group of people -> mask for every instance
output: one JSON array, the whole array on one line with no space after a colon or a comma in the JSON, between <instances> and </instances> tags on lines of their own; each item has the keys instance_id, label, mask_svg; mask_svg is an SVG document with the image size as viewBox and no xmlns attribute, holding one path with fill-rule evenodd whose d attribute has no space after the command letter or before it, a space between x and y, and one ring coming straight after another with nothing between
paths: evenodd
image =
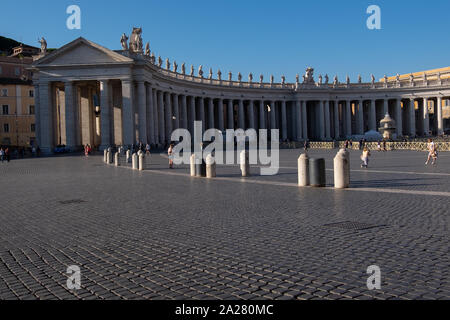
<instances>
[{"instance_id":1,"label":"group of people","mask_svg":"<svg viewBox=\"0 0 450 320\"><path fill-rule=\"evenodd\" d=\"M10 151L8 147L2 148L4 147L0 147L0 154L1 162L3 163L5 161L10 162Z\"/></svg>"}]
</instances>

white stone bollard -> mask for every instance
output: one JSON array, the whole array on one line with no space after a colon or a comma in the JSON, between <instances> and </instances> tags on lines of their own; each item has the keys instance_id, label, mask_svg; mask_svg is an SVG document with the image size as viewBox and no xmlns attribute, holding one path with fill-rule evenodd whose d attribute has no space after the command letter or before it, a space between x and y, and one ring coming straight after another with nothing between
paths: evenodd
<instances>
[{"instance_id":1,"label":"white stone bollard","mask_svg":"<svg viewBox=\"0 0 450 320\"><path fill-rule=\"evenodd\" d=\"M298 159L298 185L304 187L304 186L308 186L310 185L309 172L309 158L307 154L302 154Z\"/></svg>"},{"instance_id":2,"label":"white stone bollard","mask_svg":"<svg viewBox=\"0 0 450 320\"><path fill-rule=\"evenodd\" d=\"M335 188L341 189L350 187L350 169L349 152L342 148L337 154L334 160L334 182Z\"/></svg>"},{"instance_id":3,"label":"white stone bollard","mask_svg":"<svg viewBox=\"0 0 450 320\"><path fill-rule=\"evenodd\" d=\"M249 157L249 152L247 151L242 151L240 154L240 166L241 172L243 177L247 177L250 176L250 172Z\"/></svg>"},{"instance_id":4,"label":"white stone bollard","mask_svg":"<svg viewBox=\"0 0 450 320\"><path fill-rule=\"evenodd\" d=\"M132 158L132 169L137 170L138 170L138 157L136 153L134 153L131 158Z\"/></svg>"},{"instance_id":5,"label":"white stone bollard","mask_svg":"<svg viewBox=\"0 0 450 320\"><path fill-rule=\"evenodd\" d=\"M108 151L107 154L107 159L106 163L109 164L111 163L111 156L112 156L110 151Z\"/></svg>"},{"instance_id":6,"label":"white stone bollard","mask_svg":"<svg viewBox=\"0 0 450 320\"><path fill-rule=\"evenodd\" d=\"M131 152L132 151L128 150L126 152L126 162L129 163L131 162Z\"/></svg>"},{"instance_id":7,"label":"white stone bollard","mask_svg":"<svg viewBox=\"0 0 450 320\"><path fill-rule=\"evenodd\" d=\"M107 152L108 152L106 148L104 151L104 163L107 163Z\"/></svg>"},{"instance_id":8,"label":"white stone bollard","mask_svg":"<svg viewBox=\"0 0 450 320\"><path fill-rule=\"evenodd\" d=\"M216 177L216 164L214 158L210 155L212 154L208 154L206 158L206 176L207 178L211 178Z\"/></svg>"},{"instance_id":9,"label":"white stone bollard","mask_svg":"<svg viewBox=\"0 0 450 320\"><path fill-rule=\"evenodd\" d=\"M192 154L190 158L190 173L191 177L195 177L196 176L195 165L195 154Z\"/></svg>"},{"instance_id":10,"label":"white stone bollard","mask_svg":"<svg viewBox=\"0 0 450 320\"><path fill-rule=\"evenodd\" d=\"M114 160L115 164L116 167L120 166L119 160L119 156L120 156L119 152L116 152L114 156Z\"/></svg>"},{"instance_id":11,"label":"white stone bollard","mask_svg":"<svg viewBox=\"0 0 450 320\"><path fill-rule=\"evenodd\" d=\"M141 171L145 169L144 166L144 157L145 159L144 153L141 152L138 157L139 159L138 163L139 165L139 170Z\"/></svg>"}]
</instances>

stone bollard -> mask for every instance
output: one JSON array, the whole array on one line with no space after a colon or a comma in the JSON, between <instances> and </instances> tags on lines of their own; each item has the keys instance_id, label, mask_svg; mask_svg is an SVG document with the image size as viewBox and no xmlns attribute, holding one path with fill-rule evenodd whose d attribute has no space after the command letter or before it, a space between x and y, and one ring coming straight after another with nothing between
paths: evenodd
<instances>
[{"instance_id":1,"label":"stone bollard","mask_svg":"<svg viewBox=\"0 0 450 320\"><path fill-rule=\"evenodd\" d=\"M208 155L206 158L206 176L207 178L211 178L216 177L216 166L215 159L210 155L212 154L208 154Z\"/></svg>"},{"instance_id":2,"label":"stone bollard","mask_svg":"<svg viewBox=\"0 0 450 320\"><path fill-rule=\"evenodd\" d=\"M309 158L307 154L306 153L299 156L298 161L298 185L301 186L309 186L310 182L309 175Z\"/></svg>"},{"instance_id":3,"label":"stone bollard","mask_svg":"<svg viewBox=\"0 0 450 320\"><path fill-rule=\"evenodd\" d=\"M134 153L131 158L132 158L132 169L137 170L138 168L138 157L136 153Z\"/></svg>"},{"instance_id":4,"label":"stone bollard","mask_svg":"<svg viewBox=\"0 0 450 320\"><path fill-rule=\"evenodd\" d=\"M190 173L191 177L195 177L196 175L196 171L195 158L195 154L192 154L190 158Z\"/></svg>"},{"instance_id":5,"label":"stone bollard","mask_svg":"<svg viewBox=\"0 0 450 320\"><path fill-rule=\"evenodd\" d=\"M104 163L107 163L107 151L108 153L107 149L104 149Z\"/></svg>"},{"instance_id":6,"label":"stone bollard","mask_svg":"<svg viewBox=\"0 0 450 320\"><path fill-rule=\"evenodd\" d=\"M250 172L249 157L249 152L247 151L242 151L240 154L240 170L241 168L242 177L246 177L250 176Z\"/></svg>"},{"instance_id":7,"label":"stone bollard","mask_svg":"<svg viewBox=\"0 0 450 320\"><path fill-rule=\"evenodd\" d=\"M107 151L107 158L106 163L109 164L111 163L111 152L109 151Z\"/></svg>"},{"instance_id":8,"label":"stone bollard","mask_svg":"<svg viewBox=\"0 0 450 320\"><path fill-rule=\"evenodd\" d=\"M126 162L129 163L131 162L131 152L132 151L128 150L126 152Z\"/></svg>"},{"instance_id":9,"label":"stone bollard","mask_svg":"<svg viewBox=\"0 0 450 320\"><path fill-rule=\"evenodd\" d=\"M335 188L341 189L350 187L350 167L349 152L342 148L337 154L334 160L334 182Z\"/></svg>"},{"instance_id":10,"label":"stone bollard","mask_svg":"<svg viewBox=\"0 0 450 320\"><path fill-rule=\"evenodd\" d=\"M206 177L206 164L202 156L201 162L195 164L195 169L196 177Z\"/></svg>"},{"instance_id":11,"label":"stone bollard","mask_svg":"<svg viewBox=\"0 0 450 320\"><path fill-rule=\"evenodd\" d=\"M138 157L139 158L138 162L139 166L139 170L141 171L145 169L144 164L144 160L145 158L144 153L141 152Z\"/></svg>"},{"instance_id":12,"label":"stone bollard","mask_svg":"<svg viewBox=\"0 0 450 320\"><path fill-rule=\"evenodd\" d=\"M310 159L309 164L310 181L310 185L314 187L325 187L326 183L325 161L325 160L321 158L322 159Z\"/></svg>"},{"instance_id":13,"label":"stone bollard","mask_svg":"<svg viewBox=\"0 0 450 320\"><path fill-rule=\"evenodd\" d=\"M120 156L119 152L116 152L114 156L114 160L115 164L116 167L120 166L119 160L119 156Z\"/></svg>"}]
</instances>

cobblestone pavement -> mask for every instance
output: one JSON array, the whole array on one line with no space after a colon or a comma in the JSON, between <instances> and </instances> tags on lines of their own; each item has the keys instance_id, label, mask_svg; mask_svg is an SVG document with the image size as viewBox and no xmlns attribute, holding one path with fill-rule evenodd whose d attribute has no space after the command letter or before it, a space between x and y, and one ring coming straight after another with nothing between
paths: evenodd
<instances>
[{"instance_id":1,"label":"cobblestone pavement","mask_svg":"<svg viewBox=\"0 0 450 320\"><path fill-rule=\"evenodd\" d=\"M101 155L88 158L77 156L20 160L0 164L1 189L0 226L0 299L374 299L450 299L449 257L450 195L450 154L441 153L437 167L424 167L426 153L399 151L374 154L368 170L359 168L359 152L352 152L352 187L348 190L297 188L296 160L300 150L281 150L281 171L278 176L240 178L238 166L218 166L218 179L210 180L189 177L187 166L181 166L174 170L167 170L167 160L159 155L152 155L148 170L141 172L103 164ZM367 268L370 264L381 267L382 290L367 290ZM81 290L68 290L66 269L73 264L81 268ZM327 182L331 187L333 151L311 151L310 156L327 158ZM343 226L329 225L340 222L354 222Z\"/></svg>"}]
</instances>

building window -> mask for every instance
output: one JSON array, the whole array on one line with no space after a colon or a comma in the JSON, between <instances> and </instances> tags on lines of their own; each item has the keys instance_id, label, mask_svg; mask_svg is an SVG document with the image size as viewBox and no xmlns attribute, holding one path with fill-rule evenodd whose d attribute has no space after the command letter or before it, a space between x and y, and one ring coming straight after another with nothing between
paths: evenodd
<instances>
[{"instance_id":1,"label":"building window","mask_svg":"<svg viewBox=\"0 0 450 320\"><path fill-rule=\"evenodd\" d=\"M18 76L20 75L20 69L21 68L17 67L15 69L15 75Z\"/></svg>"},{"instance_id":2,"label":"building window","mask_svg":"<svg viewBox=\"0 0 450 320\"><path fill-rule=\"evenodd\" d=\"M29 90L29 97L34 97L34 90Z\"/></svg>"},{"instance_id":3,"label":"building window","mask_svg":"<svg viewBox=\"0 0 450 320\"><path fill-rule=\"evenodd\" d=\"M3 105L2 108L2 114L4 115L8 115L9 113L9 106L7 105Z\"/></svg>"},{"instance_id":4,"label":"building window","mask_svg":"<svg viewBox=\"0 0 450 320\"><path fill-rule=\"evenodd\" d=\"M5 123L3 128L5 133L9 133L9 124L7 123Z\"/></svg>"},{"instance_id":5,"label":"building window","mask_svg":"<svg viewBox=\"0 0 450 320\"><path fill-rule=\"evenodd\" d=\"M34 115L35 113L35 106L34 105L30 105L29 108L29 113L30 115Z\"/></svg>"},{"instance_id":6,"label":"building window","mask_svg":"<svg viewBox=\"0 0 450 320\"><path fill-rule=\"evenodd\" d=\"M31 124L31 132L35 132L35 124Z\"/></svg>"},{"instance_id":7,"label":"building window","mask_svg":"<svg viewBox=\"0 0 450 320\"><path fill-rule=\"evenodd\" d=\"M7 97L8 95L8 89L2 89L2 92L1 93L3 97Z\"/></svg>"}]
</instances>

